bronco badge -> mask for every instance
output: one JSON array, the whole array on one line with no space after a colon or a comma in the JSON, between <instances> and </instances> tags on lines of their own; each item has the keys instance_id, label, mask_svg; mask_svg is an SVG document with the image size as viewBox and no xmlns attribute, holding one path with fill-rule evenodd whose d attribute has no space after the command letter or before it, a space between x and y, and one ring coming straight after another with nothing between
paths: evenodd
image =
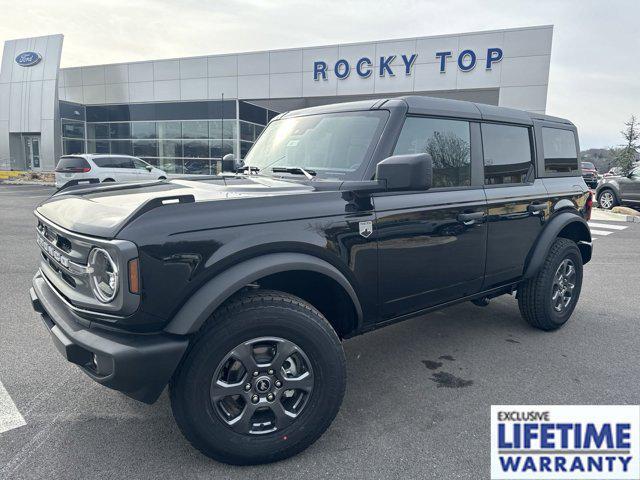
<instances>
[{"instance_id":1,"label":"bronco badge","mask_svg":"<svg viewBox=\"0 0 640 480\"><path fill-rule=\"evenodd\" d=\"M359 222L359 231L360 235L366 238L368 238L372 233L372 221L361 221L363 222Z\"/></svg>"}]
</instances>

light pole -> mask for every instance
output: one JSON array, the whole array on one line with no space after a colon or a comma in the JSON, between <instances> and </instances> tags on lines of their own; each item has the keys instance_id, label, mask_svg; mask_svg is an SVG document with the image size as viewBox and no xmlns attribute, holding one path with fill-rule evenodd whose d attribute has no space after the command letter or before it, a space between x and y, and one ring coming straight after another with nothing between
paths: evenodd
<instances>
[{"instance_id":1,"label":"light pole","mask_svg":"<svg viewBox=\"0 0 640 480\"><path fill-rule=\"evenodd\" d=\"M221 146L220 156L221 155L220 159L221 163L224 156L223 151L224 153L224 94L222 91L221 97L222 101L221 106Z\"/></svg>"}]
</instances>

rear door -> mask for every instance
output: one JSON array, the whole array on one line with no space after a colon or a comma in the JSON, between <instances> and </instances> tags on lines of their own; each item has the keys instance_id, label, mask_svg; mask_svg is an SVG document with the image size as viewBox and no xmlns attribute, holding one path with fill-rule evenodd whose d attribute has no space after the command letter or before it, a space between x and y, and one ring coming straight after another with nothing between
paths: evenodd
<instances>
[{"instance_id":1,"label":"rear door","mask_svg":"<svg viewBox=\"0 0 640 480\"><path fill-rule=\"evenodd\" d=\"M635 167L626 178L622 178L620 182L619 182L622 200L626 202L640 202L640 167Z\"/></svg>"},{"instance_id":2,"label":"rear door","mask_svg":"<svg viewBox=\"0 0 640 480\"><path fill-rule=\"evenodd\" d=\"M428 152L433 158L433 187L426 191L381 194L374 197L376 220L374 228L378 239L381 315L383 320L408 314L478 292L484 277L487 230L486 222L486 202L481 180L481 159L479 153L480 124L464 120L411 116L406 119L393 154L403 154Z\"/></svg>"},{"instance_id":3,"label":"rear door","mask_svg":"<svg viewBox=\"0 0 640 480\"><path fill-rule=\"evenodd\" d=\"M488 234L485 282L482 289L487 289L501 285L520 278L529 252L541 232L544 219L549 210L548 195L542 180L535 178L535 158L532 126L494 123L482 123L482 139L484 163L484 187L488 205Z\"/></svg>"}]
</instances>

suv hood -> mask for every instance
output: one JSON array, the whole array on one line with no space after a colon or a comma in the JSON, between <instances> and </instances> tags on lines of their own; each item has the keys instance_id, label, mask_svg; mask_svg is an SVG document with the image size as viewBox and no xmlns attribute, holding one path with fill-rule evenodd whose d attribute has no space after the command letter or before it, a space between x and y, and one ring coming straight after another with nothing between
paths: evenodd
<instances>
[{"instance_id":1,"label":"suv hood","mask_svg":"<svg viewBox=\"0 0 640 480\"><path fill-rule=\"evenodd\" d=\"M229 199L250 198L313 192L315 188L304 183L261 176L233 176L201 181L181 180L111 185L101 185L96 187L76 186L54 195L36 208L36 213L63 228L78 233L106 238L113 238L121 228L134 218L163 203L220 201Z\"/></svg>"}]
</instances>

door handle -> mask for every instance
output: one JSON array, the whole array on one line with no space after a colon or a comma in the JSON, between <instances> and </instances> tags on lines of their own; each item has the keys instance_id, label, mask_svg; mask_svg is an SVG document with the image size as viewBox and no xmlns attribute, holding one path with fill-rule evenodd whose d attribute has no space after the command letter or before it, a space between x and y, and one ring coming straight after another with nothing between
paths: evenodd
<instances>
[{"instance_id":1,"label":"door handle","mask_svg":"<svg viewBox=\"0 0 640 480\"><path fill-rule=\"evenodd\" d=\"M546 203L542 203L536 204L538 203L533 203L528 205L527 210L531 213L535 213L533 214L546 210L547 206L547 204Z\"/></svg>"},{"instance_id":2,"label":"door handle","mask_svg":"<svg viewBox=\"0 0 640 480\"><path fill-rule=\"evenodd\" d=\"M476 220L482 219L486 216L484 212L473 212L469 213L464 213L458 214L457 219L460 222L466 225L470 225L474 224Z\"/></svg>"}]
</instances>

